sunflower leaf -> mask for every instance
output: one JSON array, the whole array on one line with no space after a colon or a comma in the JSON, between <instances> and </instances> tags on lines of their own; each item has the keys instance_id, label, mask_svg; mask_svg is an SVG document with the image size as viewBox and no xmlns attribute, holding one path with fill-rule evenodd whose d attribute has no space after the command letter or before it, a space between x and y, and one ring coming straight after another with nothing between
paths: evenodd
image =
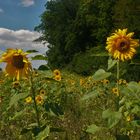
<instances>
[{"instance_id":1,"label":"sunflower leaf","mask_svg":"<svg viewBox=\"0 0 140 140\"><path fill-rule=\"evenodd\" d=\"M96 81L105 79L109 77L110 75L111 77L111 72L106 72L105 70L101 69L98 70L98 72L97 70L93 76L93 79L96 80Z\"/></svg>"},{"instance_id":2,"label":"sunflower leaf","mask_svg":"<svg viewBox=\"0 0 140 140\"><path fill-rule=\"evenodd\" d=\"M30 53L35 53L39 51L35 50L28 50L25 52Z\"/></svg>"},{"instance_id":3,"label":"sunflower leaf","mask_svg":"<svg viewBox=\"0 0 140 140\"><path fill-rule=\"evenodd\" d=\"M47 60L49 59L45 56L41 55L37 55L33 57L32 56L32 60Z\"/></svg>"},{"instance_id":4,"label":"sunflower leaf","mask_svg":"<svg viewBox=\"0 0 140 140\"><path fill-rule=\"evenodd\" d=\"M93 134L97 133L96 132L101 130L101 127L99 127L94 124L91 125L90 124L86 130L86 132Z\"/></svg>"},{"instance_id":5,"label":"sunflower leaf","mask_svg":"<svg viewBox=\"0 0 140 140\"><path fill-rule=\"evenodd\" d=\"M97 54L93 54L90 56L94 56L103 57L108 57L108 53L106 52L102 52Z\"/></svg>"},{"instance_id":6,"label":"sunflower leaf","mask_svg":"<svg viewBox=\"0 0 140 140\"><path fill-rule=\"evenodd\" d=\"M36 136L36 140L43 140L49 136L50 131L50 127L48 126Z\"/></svg>"},{"instance_id":7,"label":"sunflower leaf","mask_svg":"<svg viewBox=\"0 0 140 140\"><path fill-rule=\"evenodd\" d=\"M22 99L23 99L28 96L29 93L18 93L20 94L16 94L12 96L10 101L8 109L10 109L13 105L17 105L18 101Z\"/></svg>"},{"instance_id":8,"label":"sunflower leaf","mask_svg":"<svg viewBox=\"0 0 140 140\"><path fill-rule=\"evenodd\" d=\"M115 67L115 65L117 62L117 60L115 60L111 59L111 56L108 60L108 70L112 68L114 65Z\"/></svg>"},{"instance_id":9,"label":"sunflower leaf","mask_svg":"<svg viewBox=\"0 0 140 140\"><path fill-rule=\"evenodd\" d=\"M118 123L122 117L122 116L121 112L119 112L111 111L110 109L106 109L108 110L103 111L102 116L103 119L107 119L108 124L108 128L112 128L113 127L117 124L118 124Z\"/></svg>"}]
</instances>

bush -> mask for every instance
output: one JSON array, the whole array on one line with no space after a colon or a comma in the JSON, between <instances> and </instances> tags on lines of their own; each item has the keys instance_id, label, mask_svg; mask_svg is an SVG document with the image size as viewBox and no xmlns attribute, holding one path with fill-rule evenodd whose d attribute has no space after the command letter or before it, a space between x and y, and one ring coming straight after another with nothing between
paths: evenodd
<instances>
[{"instance_id":1,"label":"bush","mask_svg":"<svg viewBox=\"0 0 140 140\"><path fill-rule=\"evenodd\" d=\"M106 68L106 64L108 59L108 57L104 56L101 57L101 56L98 57L93 54L97 54L101 51L98 51L103 47L95 47L93 48L92 48L88 50L85 52L81 52L76 54L73 59L71 63L68 65L67 69L71 71L75 72L82 75L90 75L94 73L97 69L102 68L104 68L102 69Z\"/></svg>"}]
</instances>

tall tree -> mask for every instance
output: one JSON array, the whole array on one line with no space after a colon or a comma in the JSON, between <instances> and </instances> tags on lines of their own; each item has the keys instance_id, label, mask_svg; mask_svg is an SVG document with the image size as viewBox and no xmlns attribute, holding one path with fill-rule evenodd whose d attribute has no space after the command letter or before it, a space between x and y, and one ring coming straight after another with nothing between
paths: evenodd
<instances>
[{"instance_id":1,"label":"tall tree","mask_svg":"<svg viewBox=\"0 0 140 140\"><path fill-rule=\"evenodd\" d=\"M113 17L114 21L114 24L116 28L127 28L131 31L134 31L138 36L136 37L139 37L140 31L140 15L139 17L140 13L140 0L118 0L118 1L115 6L114 10L114 14L115 13Z\"/></svg>"},{"instance_id":2,"label":"tall tree","mask_svg":"<svg viewBox=\"0 0 140 140\"><path fill-rule=\"evenodd\" d=\"M46 3L45 7L47 8L41 16L41 23L39 26L35 27L35 30L43 33L43 36L39 38L46 41L50 44L49 47L49 51L47 52L49 64L53 67L59 67L65 65L67 62L65 49L64 48L66 44L66 38L69 32L69 28L73 22L76 16L77 8L78 8L79 0L54 0Z\"/></svg>"},{"instance_id":3,"label":"tall tree","mask_svg":"<svg viewBox=\"0 0 140 140\"><path fill-rule=\"evenodd\" d=\"M112 25L112 9L113 5L115 2L115 0L76 0L53 0L46 3L46 9L44 12L41 17L41 24L34 29L43 33L43 36L39 39L44 40L45 40L50 44L49 49L49 51L47 52L49 64L52 68L58 67L60 68L65 66L69 64L73 59L76 53L83 52L87 51L86 50L98 45L98 44L102 44L105 43L106 37L106 36L109 32L113 26Z\"/></svg>"}]
</instances>

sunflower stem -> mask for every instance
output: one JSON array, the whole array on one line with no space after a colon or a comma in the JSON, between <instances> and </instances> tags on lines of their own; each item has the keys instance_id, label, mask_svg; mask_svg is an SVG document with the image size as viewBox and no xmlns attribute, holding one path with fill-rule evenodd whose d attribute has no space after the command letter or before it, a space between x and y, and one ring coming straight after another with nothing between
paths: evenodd
<instances>
[{"instance_id":1,"label":"sunflower stem","mask_svg":"<svg viewBox=\"0 0 140 140\"><path fill-rule=\"evenodd\" d=\"M119 90L119 79L120 75L119 70L120 72L119 65L119 59L117 62L117 101L116 108L118 112L119 106L119 93L120 95Z\"/></svg>"},{"instance_id":2,"label":"sunflower stem","mask_svg":"<svg viewBox=\"0 0 140 140\"><path fill-rule=\"evenodd\" d=\"M119 82L120 72L119 74L120 70L119 68L120 64L119 66L119 60L117 60L117 76L116 74L117 78L116 76L117 80L117 92L116 105L116 111L120 110L119 109L119 93L120 95L119 90ZM116 128L115 132L116 130L116 137L118 134L118 129Z\"/></svg>"},{"instance_id":3,"label":"sunflower stem","mask_svg":"<svg viewBox=\"0 0 140 140\"><path fill-rule=\"evenodd\" d=\"M31 92L34 104L35 114L36 112L36 118L38 126L39 128L40 126L39 113L37 105L35 98L35 90L33 84L32 71L31 74L30 78L31 88Z\"/></svg>"}]
</instances>

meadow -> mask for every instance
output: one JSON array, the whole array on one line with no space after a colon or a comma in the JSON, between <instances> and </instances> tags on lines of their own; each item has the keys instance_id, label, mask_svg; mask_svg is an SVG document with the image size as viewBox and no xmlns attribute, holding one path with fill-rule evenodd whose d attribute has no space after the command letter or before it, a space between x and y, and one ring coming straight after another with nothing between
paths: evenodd
<instances>
[{"instance_id":1,"label":"meadow","mask_svg":"<svg viewBox=\"0 0 140 140\"><path fill-rule=\"evenodd\" d=\"M45 139L54 140L101 140L126 140L124 139L138 140L140 135L139 126L140 120L139 107L140 85L138 82L132 81L127 82L125 79L119 79L118 83L120 91L120 96L118 96L118 92L116 87L117 81L110 80L111 78L111 73L104 70L100 69L93 75L88 77L84 77L64 71L60 72L61 74L61 78L55 79L55 75L53 71L50 70L42 71L37 70L33 72L32 77L32 82L28 80L22 80L19 82L14 82L10 79L6 78L1 71L0 92L0 112L1 116L0 123L0 140L13 140L17 139L25 140L32 139L41 140Z\"/></svg>"}]
</instances>

